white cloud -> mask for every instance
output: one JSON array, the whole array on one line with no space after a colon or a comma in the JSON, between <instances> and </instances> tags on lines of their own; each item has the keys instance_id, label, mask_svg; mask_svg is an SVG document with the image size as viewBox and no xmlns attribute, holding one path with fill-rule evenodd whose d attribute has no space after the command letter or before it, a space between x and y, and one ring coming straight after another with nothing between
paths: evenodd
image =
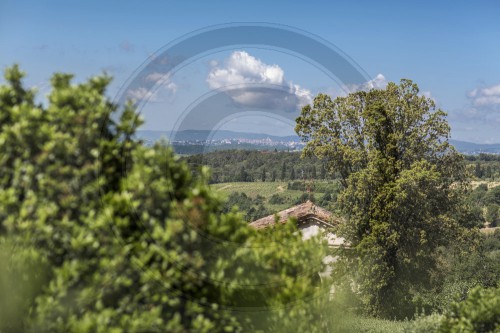
<instances>
[{"instance_id":1,"label":"white cloud","mask_svg":"<svg viewBox=\"0 0 500 333\"><path fill-rule=\"evenodd\" d=\"M156 93L150 90L143 87L138 87L140 88L128 90L127 95L127 97L137 102L137 101L141 101L158 102L159 100Z\"/></svg>"},{"instance_id":2,"label":"white cloud","mask_svg":"<svg viewBox=\"0 0 500 333\"><path fill-rule=\"evenodd\" d=\"M384 75L379 73L374 79L368 81L362 85L360 90L380 89L385 89L388 83Z\"/></svg>"},{"instance_id":3,"label":"white cloud","mask_svg":"<svg viewBox=\"0 0 500 333\"><path fill-rule=\"evenodd\" d=\"M172 96L176 93L178 86L171 79L169 74L167 74L156 72L152 72L144 78L145 83L144 87L140 87L133 89L128 90L127 97L132 99L136 101L144 101L157 103L158 102L163 102L167 96Z\"/></svg>"},{"instance_id":4,"label":"white cloud","mask_svg":"<svg viewBox=\"0 0 500 333\"><path fill-rule=\"evenodd\" d=\"M450 113L450 117L453 122L460 130L465 140L471 140L479 142L494 141L499 143L498 132L498 128L500 124L500 84L484 87L478 87L470 91L466 95L470 101L462 108Z\"/></svg>"},{"instance_id":5,"label":"white cloud","mask_svg":"<svg viewBox=\"0 0 500 333\"><path fill-rule=\"evenodd\" d=\"M166 90L172 93L172 94L176 92L178 87L171 79L169 74L166 74L157 72L153 72L153 73L148 74L145 79L149 82L155 83L156 85L160 85Z\"/></svg>"},{"instance_id":6,"label":"white cloud","mask_svg":"<svg viewBox=\"0 0 500 333\"><path fill-rule=\"evenodd\" d=\"M468 97L470 98L473 105L477 107L481 107L496 106L500 105L500 84L492 86L474 89L468 93Z\"/></svg>"},{"instance_id":7,"label":"white cloud","mask_svg":"<svg viewBox=\"0 0 500 333\"><path fill-rule=\"evenodd\" d=\"M345 96L349 93L360 91L367 91L373 89L385 89L388 83L387 79L383 74L379 73L372 79L360 84L352 84L342 85L340 89L338 88L327 88L326 93L333 97Z\"/></svg>"},{"instance_id":8,"label":"white cloud","mask_svg":"<svg viewBox=\"0 0 500 333\"><path fill-rule=\"evenodd\" d=\"M262 88L257 90L251 88L247 90L227 91L234 101L243 105L254 107L279 108L287 110L296 110L312 101L312 95L310 91L292 82L286 80L283 69L277 65L269 65L243 51L237 51L232 53L228 59L220 67L216 61L211 62L212 68L207 77L207 83L211 89L218 89L228 87L235 87L240 88L261 86ZM271 89L274 86L279 89Z\"/></svg>"}]
</instances>

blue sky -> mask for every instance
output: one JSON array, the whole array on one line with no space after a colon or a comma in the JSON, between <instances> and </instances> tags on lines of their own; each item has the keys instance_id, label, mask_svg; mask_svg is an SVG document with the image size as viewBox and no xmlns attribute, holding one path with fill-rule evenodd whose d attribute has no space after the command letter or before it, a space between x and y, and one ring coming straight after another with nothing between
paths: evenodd
<instances>
[{"instance_id":1,"label":"blue sky","mask_svg":"<svg viewBox=\"0 0 500 333\"><path fill-rule=\"evenodd\" d=\"M108 93L113 97L136 69L165 45L194 30L214 25L235 22L264 22L287 25L308 31L332 43L355 61L377 85L407 77L414 80L425 94L432 97L442 109L448 112L454 139L478 142L500 142L500 1L421 1L417 2L395 1L329 2L255 1L240 2L230 1L192 2L150 1L146 3L109 1L50 1L0 1L0 67L4 68L13 63L19 63L28 74L26 84L37 86L42 94L48 91L48 80L54 71L73 72L79 81L107 70L115 79ZM143 106L147 129L169 130L192 103L211 91L225 85L250 81L254 83L275 82L293 89L301 102L319 92L339 93L341 87L308 63L291 55L268 49L236 48L203 56L164 80L158 95ZM219 126L228 129L269 132L273 134L289 134L292 130L291 122L249 114L222 122Z\"/></svg>"}]
</instances>

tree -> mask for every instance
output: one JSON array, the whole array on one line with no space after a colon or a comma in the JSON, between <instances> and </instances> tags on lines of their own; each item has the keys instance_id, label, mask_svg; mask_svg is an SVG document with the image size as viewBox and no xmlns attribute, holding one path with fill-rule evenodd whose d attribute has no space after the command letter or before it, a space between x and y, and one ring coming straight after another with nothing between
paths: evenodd
<instances>
[{"instance_id":1,"label":"tree","mask_svg":"<svg viewBox=\"0 0 500 333\"><path fill-rule=\"evenodd\" d=\"M305 106L297 120L296 131L306 143L302 156L316 156L328 163L328 169L338 171L344 188L339 198L339 205L348 222L343 225L340 231L354 249L336 264L345 268L334 270L336 274L348 270L355 271L354 277L359 294L366 310L373 314L388 317L404 317L413 315L412 295L427 287L436 261L435 250L460 234L462 224L475 222L466 219L474 219L467 205L463 203L464 194L468 187L463 159L448 142L450 128L445 118L446 114L437 108L433 100L420 95L417 85L409 80L401 80L401 84L390 83L382 90L359 91L333 100L323 93L315 97L312 105Z\"/></svg>"},{"instance_id":2,"label":"tree","mask_svg":"<svg viewBox=\"0 0 500 333\"><path fill-rule=\"evenodd\" d=\"M287 169L286 163L287 162L283 161L281 171L281 180L284 181L285 181L286 177L286 173Z\"/></svg>"},{"instance_id":3,"label":"tree","mask_svg":"<svg viewBox=\"0 0 500 333\"><path fill-rule=\"evenodd\" d=\"M486 219L489 223L490 221L490 226L494 226L493 227L497 225L500 218L500 206L497 204L491 204L487 206L486 217Z\"/></svg>"},{"instance_id":4,"label":"tree","mask_svg":"<svg viewBox=\"0 0 500 333\"><path fill-rule=\"evenodd\" d=\"M490 165L487 165L485 173L484 172L485 177L489 179L492 178L492 169Z\"/></svg>"},{"instance_id":5,"label":"tree","mask_svg":"<svg viewBox=\"0 0 500 333\"><path fill-rule=\"evenodd\" d=\"M272 170L272 174L271 178L272 182L275 182L276 180L276 171L274 170Z\"/></svg>"},{"instance_id":6,"label":"tree","mask_svg":"<svg viewBox=\"0 0 500 333\"><path fill-rule=\"evenodd\" d=\"M483 172L483 171L479 162L477 162L475 166L475 176L479 179L481 179L482 178L484 173Z\"/></svg>"},{"instance_id":7,"label":"tree","mask_svg":"<svg viewBox=\"0 0 500 333\"><path fill-rule=\"evenodd\" d=\"M198 176L194 176L186 163L179 162L172 149L161 142L149 148L132 139L141 121L132 104L127 104L117 117L118 107L107 98L105 92L111 78L99 75L79 84L71 83L71 75L57 74L52 77L52 89L46 104L35 104L35 92L22 86L23 73L16 66L5 71L7 84L0 86L0 260L0 314L0 331L5 332L232 332L266 330L273 327L321 330L315 322L318 311L307 299L316 297L312 281L324 255L323 246L314 240L304 242L292 223L262 233L249 228L238 212L221 213L223 201L208 187L209 172L204 167ZM247 312L240 314L225 309L240 306L260 306L271 310L255 319ZM38 264L47 270L37 270Z\"/></svg>"},{"instance_id":8,"label":"tree","mask_svg":"<svg viewBox=\"0 0 500 333\"><path fill-rule=\"evenodd\" d=\"M325 166L322 162L321 167L320 174L320 178L324 180L325 179L327 178L327 171Z\"/></svg>"},{"instance_id":9,"label":"tree","mask_svg":"<svg viewBox=\"0 0 500 333\"><path fill-rule=\"evenodd\" d=\"M243 166L240 169L237 180L241 182L251 182L252 180L252 179L251 175L247 172Z\"/></svg>"},{"instance_id":10,"label":"tree","mask_svg":"<svg viewBox=\"0 0 500 333\"><path fill-rule=\"evenodd\" d=\"M500 186L496 186L488 190L484 197L484 202L487 204L495 204L500 205Z\"/></svg>"},{"instance_id":11,"label":"tree","mask_svg":"<svg viewBox=\"0 0 500 333\"><path fill-rule=\"evenodd\" d=\"M262 170L261 177L262 182L265 182L266 180L266 171L265 166Z\"/></svg>"},{"instance_id":12,"label":"tree","mask_svg":"<svg viewBox=\"0 0 500 333\"><path fill-rule=\"evenodd\" d=\"M296 178L295 172L295 168L293 166L291 167L290 180L295 180Z\"/></svg>"}]
</instances>

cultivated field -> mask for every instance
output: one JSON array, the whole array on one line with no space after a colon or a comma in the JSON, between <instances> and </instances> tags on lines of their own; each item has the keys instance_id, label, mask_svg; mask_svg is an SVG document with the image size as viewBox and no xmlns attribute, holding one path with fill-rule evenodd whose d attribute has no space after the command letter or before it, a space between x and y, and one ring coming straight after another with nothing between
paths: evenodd
<instances>
[{"instance_id":1,"label":"cultivated field","mask_svg":"<svg viewBox=\"0 0 500 333\"><path fill-rule=\"evenodd\" d=\"M266 205L271 211L276 212L286 209L298 203L297 201L307 192L302 190L292 190L288 189L288 183L278 181L276 182L236 182L213 184L212 188L226 197L235 192L240 192L245 193L248 197L255 198L259 196L263 197ZM269 199L276 194L283 198L283 204L275 204L269 203ZM311 193L317 202L323 195L325 190L318 190Z\"/></svg>"}]
</instances>

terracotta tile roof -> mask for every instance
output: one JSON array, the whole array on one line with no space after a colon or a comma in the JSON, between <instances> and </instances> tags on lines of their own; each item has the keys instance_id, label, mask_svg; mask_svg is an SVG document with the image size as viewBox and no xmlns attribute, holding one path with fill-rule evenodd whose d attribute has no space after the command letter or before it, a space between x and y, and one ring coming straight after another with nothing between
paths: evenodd
<instances>
[{"instance_id":1,"label":"terracotta tile roof","mask_svg":"<svg viewBox=\"0 0 500 333\"><path fill-rule=\"evenodd\" d=\"M296 218L299 222L311 219L327 225L334 225L340 222L338 218L334 218L333 214L329 211L316 205L312 202L308 200L307 202L287 209L272 215L267 216L250 223L249 225L257 229L261 229L266 228L275 224L275 215L278 215L278 223L286 223L290 217Z\"/></svg>"}]
</instances>

